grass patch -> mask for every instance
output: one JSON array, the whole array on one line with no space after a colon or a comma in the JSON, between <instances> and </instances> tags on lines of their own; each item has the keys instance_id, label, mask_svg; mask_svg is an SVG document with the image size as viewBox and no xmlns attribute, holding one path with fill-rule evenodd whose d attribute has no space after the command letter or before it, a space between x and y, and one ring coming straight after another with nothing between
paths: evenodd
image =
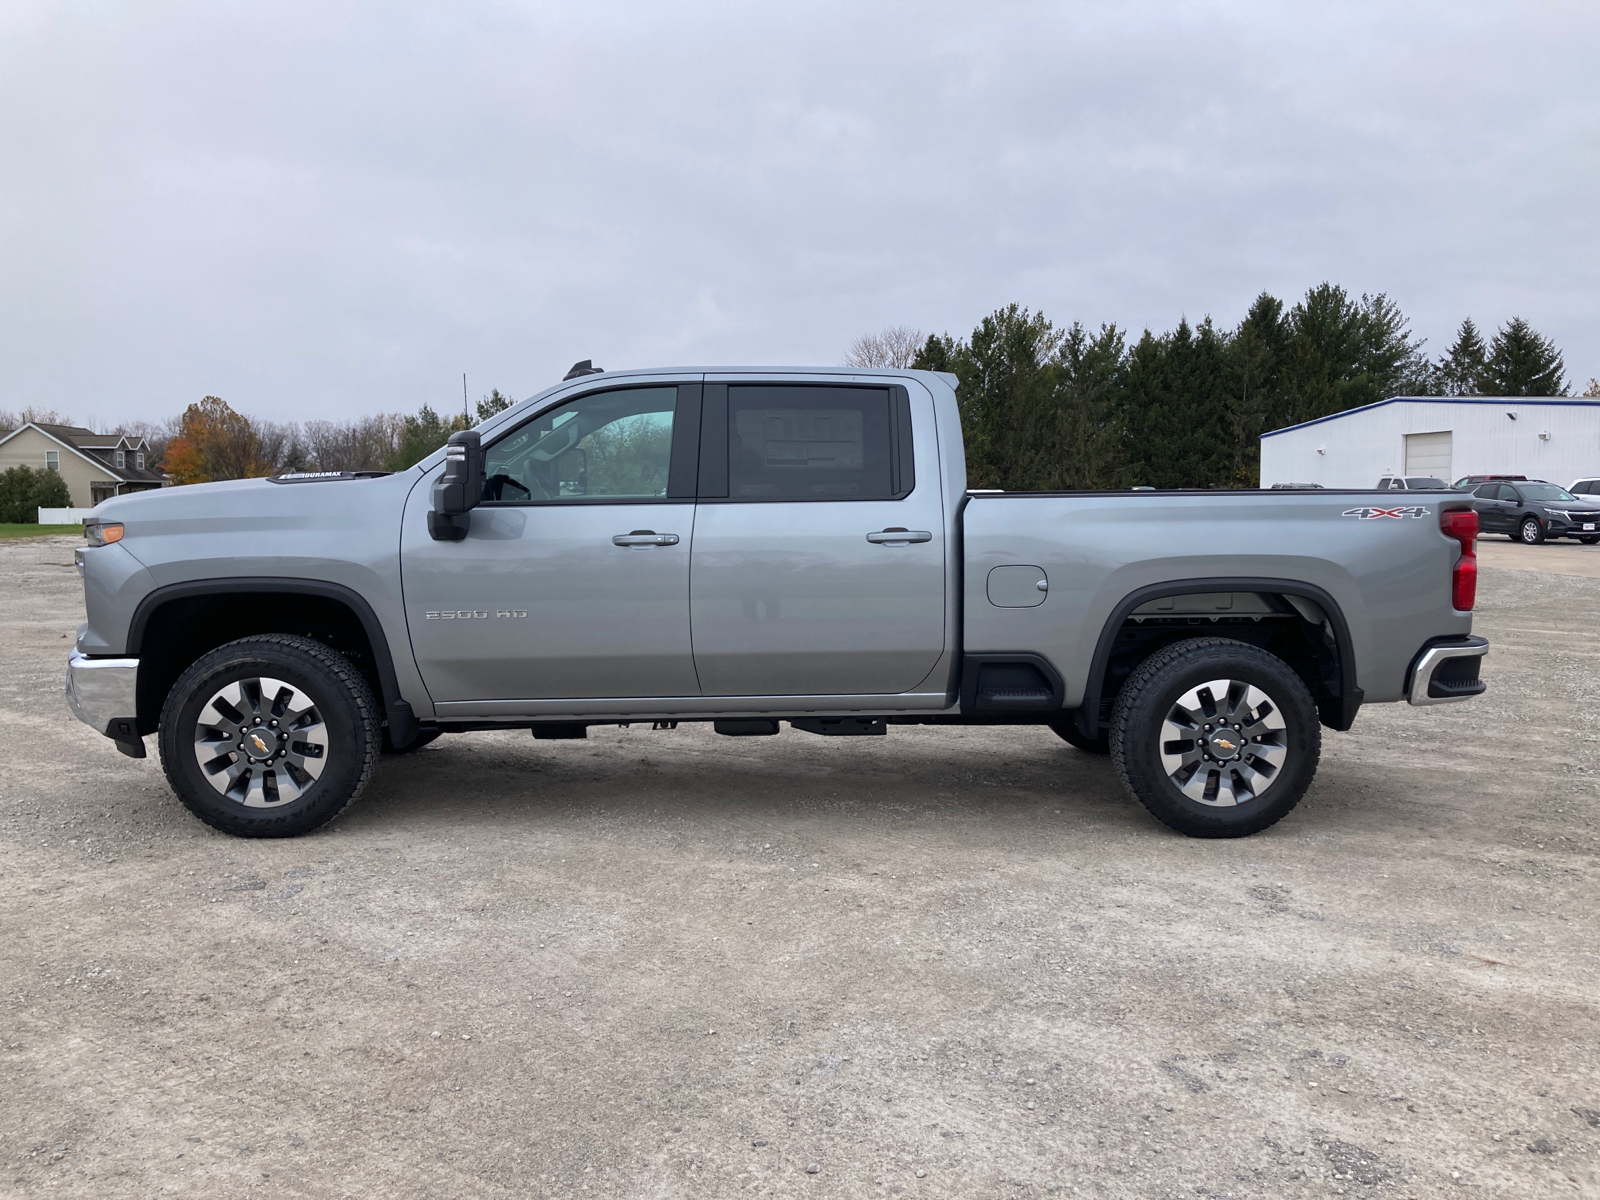
<instances>
[{"instance_id":1,"label":"grass patch","mask_svg":"<svg viewBox=\"0 0 1600 1200\"><path fill-rule=\"evenodd\" d=\"M83 528L81 524L52 525L30 524L0 523L0 539L40 536L82 536Z\"/></svg>"}]
</instances>

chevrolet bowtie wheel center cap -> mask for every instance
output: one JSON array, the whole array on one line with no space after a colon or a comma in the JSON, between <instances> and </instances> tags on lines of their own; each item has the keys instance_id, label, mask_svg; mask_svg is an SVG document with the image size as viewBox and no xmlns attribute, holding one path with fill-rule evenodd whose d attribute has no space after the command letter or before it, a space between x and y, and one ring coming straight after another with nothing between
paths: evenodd
<instances>
[{"instance_id":1,"label":"chevrolet bowtie wheel center cap","mask_svg":"<svg viewBox=\"0 0 1600 1200\"><path fill-rule=\"evenodd\" d=\"M258 677L238 680L219 688L200 712L194 733L195 759L207 782L223 796L247 807L272 807L296 801L312 787L327 765L331 747L327 729L315 701L297 686L276 678Z\"/></svg>"},{"instance_id":2,"label":"chevrolet bowtie wheel center cap","mask_svg":"<svg viewBox=\"0 0 1600 1200\"><path fill-rule=\"evenodd\" d=\"M1231 729L1223 729L1210 735L1208 742L1213 757L1225 760L1239 757L1243 739L1239 733Z\"/></svg>"},{"instance_id":3,"label":"chevrolet bowtie wheel center cap","mask_svg":"<svg viewBox=\"0 0 1600 1200\"><path fill-rule=\"evenodd\" d=\"M1220 678L1193 686L1175 699L1160 729L1157 747L1160 763L1173 785L1188 799L1206 806L1233 806L1254 802L1272 787L1290 758L1287 724L1275 700L1259 687L1247 681Z\"/></svg>"}]
</instances>

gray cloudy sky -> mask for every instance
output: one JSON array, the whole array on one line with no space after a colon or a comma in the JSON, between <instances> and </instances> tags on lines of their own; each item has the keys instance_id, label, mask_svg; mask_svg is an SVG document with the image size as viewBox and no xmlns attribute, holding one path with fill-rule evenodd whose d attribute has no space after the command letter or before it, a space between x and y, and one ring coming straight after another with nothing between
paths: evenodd
<instances>
[{"instance_id":1,"label":"gray cloudy sky","mask_svg":"<svg viewBox=\"0 0 1600 1200\"><path fill-rule=\"evenodd\" d=\"M474 399L493 386L528 396L586 356L609 368L701 362L837 363L852 336L894 323L965 334L985 312L1014 299L1057 319L1168 329L1183 315L1233 324L1261 288L1291 300L1322 279L1393 296L1437 354L1467 313L1489 328L1518 313L1559 342L1575 385L1600 372L1599 4L1587 3L933 3L355 3L0 1L0 409L53 405L80 418L164 417L209 392L254 415L299 419L457 403L464 370Z\"/></svg>"}]
</instances>

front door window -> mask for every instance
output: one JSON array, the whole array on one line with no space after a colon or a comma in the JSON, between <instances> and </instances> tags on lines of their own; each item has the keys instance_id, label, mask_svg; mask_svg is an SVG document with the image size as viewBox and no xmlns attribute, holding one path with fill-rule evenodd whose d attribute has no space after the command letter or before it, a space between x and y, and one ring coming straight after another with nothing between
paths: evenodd
<instances>
[{"instance_id":1,"label":"front door window","mask_svg":"<svg viewBox=\"0 0 1600 1200\"><path fill-rule=\"evenodd\" d=\"M677 387L620 390L586 397L539 416L493 444L486 453L485 503L604 503L665 499L668 493Z\"/></svg>"}]
</instances>

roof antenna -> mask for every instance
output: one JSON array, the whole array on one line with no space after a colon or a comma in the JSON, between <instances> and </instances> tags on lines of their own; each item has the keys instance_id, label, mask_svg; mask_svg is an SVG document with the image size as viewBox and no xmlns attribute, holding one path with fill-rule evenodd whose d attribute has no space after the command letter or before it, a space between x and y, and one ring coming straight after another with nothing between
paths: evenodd
<instances>
[{"instance_id":1,"label":"roof antenna","mask_svg":"<svg viewBox=\"0 0 1600 1200\"><path fill-rule=\"evenodd\" d=\"M563 378L563 382L580 377L593 374L603 373L603 369L594 367L591 360L587 359L576 362Z\"/></svg>"}]
</instances>

